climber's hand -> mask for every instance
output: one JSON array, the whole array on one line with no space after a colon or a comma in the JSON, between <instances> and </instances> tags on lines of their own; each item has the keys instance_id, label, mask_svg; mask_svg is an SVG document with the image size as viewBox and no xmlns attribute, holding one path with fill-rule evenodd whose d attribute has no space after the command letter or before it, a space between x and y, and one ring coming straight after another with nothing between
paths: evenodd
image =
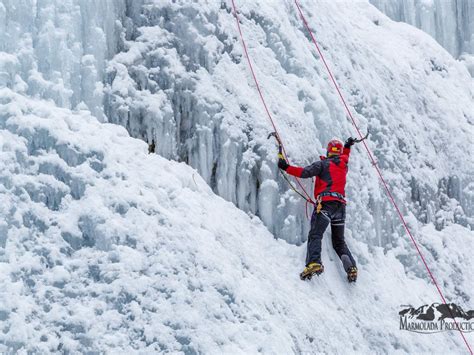
<instances>
[{"instance_id":1,"label":"climber's hand","mask_svg":"<svg viewBox=\"0 0 474 355\"><path fill-rule=\"evenodd\" d=\"M281 157L278 161L278 167L283 170L286 171L288 169L289 165L285 159L281 159Z\"/></svg>"},{"instance_id":2,"label":"climber's hand","mask_svg":"<svg viewBox=\"0 0 474 355\"><path fill-rule=\"evenodd\" d=\"M357 142L356 138L349 137L346 141L344 145L345 148L349 148Z\"/></svg>"}]
</instances>

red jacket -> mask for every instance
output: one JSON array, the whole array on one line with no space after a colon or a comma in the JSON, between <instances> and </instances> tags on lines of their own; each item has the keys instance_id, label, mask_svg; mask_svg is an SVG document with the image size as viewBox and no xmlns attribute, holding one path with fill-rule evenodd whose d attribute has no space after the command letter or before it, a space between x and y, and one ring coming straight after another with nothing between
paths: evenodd
<instances>
[{"instance_id":1,"label":"red jacket","mask_svg":"<svg viewBox=\"0 0 474 355\"><path fill-rule=\"evenodd\" d=\"M350 152L350 148L344 147L342 154L326 158L327 157L321 156L321 160L314 163L306 167L289 166L286 171L288 174L302 178L307 178L316 176L314 191L314 196L316 200L321 193L321 201L339 201L345 203L345 193L346 177L348 170L348 164ZM332 196L328 195L333 192Z\"/></svg>"}]
</instances>

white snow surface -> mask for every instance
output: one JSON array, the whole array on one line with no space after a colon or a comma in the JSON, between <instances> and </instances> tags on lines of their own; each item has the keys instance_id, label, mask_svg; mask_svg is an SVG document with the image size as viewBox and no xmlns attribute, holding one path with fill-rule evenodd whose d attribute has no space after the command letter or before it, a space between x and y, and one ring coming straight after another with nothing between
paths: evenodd
<instances>
[{"instance_id":1,"label":"white snow surface","mask_svg":"<svg viewBox=\"0 0 474 355\"><path fill-rule=\"evenodd\" d=\"M460 353L465 350L459 334L452 332L424 335L399 331L398 312L402 304L420 305L440 301L360 145L353 149L348 184L347 239L360 268L360 281L349 287L326 234L323 250L324 275L308 284L296 277L303 267L304 247L308 225L303 204L278 175L274 142L265 139L271 129L248 71L229 1L97 0L0 0L0 339L0 352L97 352L274 353ZM466 69L428 35L406 24L393 22L365 0L355 1L302 1L302 7L362 129L371 128L369 144L389 185L449 302L472 309L473 272L474 158L471 152L474 138L473 80ZM345 138L354 133L292 1L237 1L242 28L265 96L293 163L308 164L324 152L325 142L335 136ZM156 142L158 155L148 155L146 144L129 136ZM463 60L471 66L470 55ZM466 335L472 345L473 333Z\"/></svg>"},{"instance_id":2,"label":"white snow surface","mask_svg":"<svg viewBox=\"0 0 474 355\"><path fill-rule=\"evenodd\" d=\"M3 88L0 92L0 211L2 218L0 229L0 352L100 352L123 353L143 352L224 353L455 353L464 351L459 334L448 332L427 336L398 330L398 312L402 304L420 305L438 299L434 288L425 277L403 266L397 258L397 248L384 253L383 249L365 244L349 235L348 240L359 263L360 279L356 285L348 285L339 261L330 248L327 237L324 246L325 274L311 282L301 282L298 277L305 249L274 238L258 218L249 216L213 193L196 171L186 165L148 154L146 144L133 138L120 126L100 123L86 111L75 112L55 107L53 103L28 98ZM428 224L416 233L450 301L465 302L470 296L459 294L458 289L469 291L473 266L471 255L472 239L463 226L451 225L440 232ZM405 264L416 264L416 258ZM472 333L466 335L472 344Z\"/></svg>"}]
</instances>

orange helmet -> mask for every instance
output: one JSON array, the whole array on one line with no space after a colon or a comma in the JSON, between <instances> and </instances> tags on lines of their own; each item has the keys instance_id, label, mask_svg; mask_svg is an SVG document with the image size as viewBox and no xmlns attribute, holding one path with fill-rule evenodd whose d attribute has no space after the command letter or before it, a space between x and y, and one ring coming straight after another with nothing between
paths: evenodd
<instances>
[{"instance_id":1,"label":"orange helmet","mask_svg":"<svg viewBox=\"0 0 474 355\"><path fill-rule=\"evenodd\" d=\"M328 156L333 155L338 155L342 154L343 148L343 144L340 140L336 139L334 139L330 141L327 146L327 154Z\"/></svg>"}]
</instances>

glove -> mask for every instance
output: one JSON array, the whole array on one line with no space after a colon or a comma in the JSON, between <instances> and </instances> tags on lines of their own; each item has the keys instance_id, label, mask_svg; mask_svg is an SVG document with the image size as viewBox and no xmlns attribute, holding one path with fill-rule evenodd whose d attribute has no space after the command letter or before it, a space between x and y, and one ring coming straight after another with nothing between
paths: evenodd
<instances>
[{"instance_id":1,"label":"glove","mask_svg":"<svg viewBox=\"0 0 474 355\"><path fill-rule=\"evenodd\" d=\"M344 145L345 148L349 148L353 145L355 144L356 140L356 138L349 137L346 141Z\"/></svg>"},{"instance_id":2,"label":"glove","mask_svg":"<svg viewBox=\"0 0 474 355\"><path fill-rule=\"evenodd\" d=\"M281 159L281 157L278 161L278 168L279 168L285 171L288 169L289 165L285 159Z\"/></svg>"}]
</instances>

